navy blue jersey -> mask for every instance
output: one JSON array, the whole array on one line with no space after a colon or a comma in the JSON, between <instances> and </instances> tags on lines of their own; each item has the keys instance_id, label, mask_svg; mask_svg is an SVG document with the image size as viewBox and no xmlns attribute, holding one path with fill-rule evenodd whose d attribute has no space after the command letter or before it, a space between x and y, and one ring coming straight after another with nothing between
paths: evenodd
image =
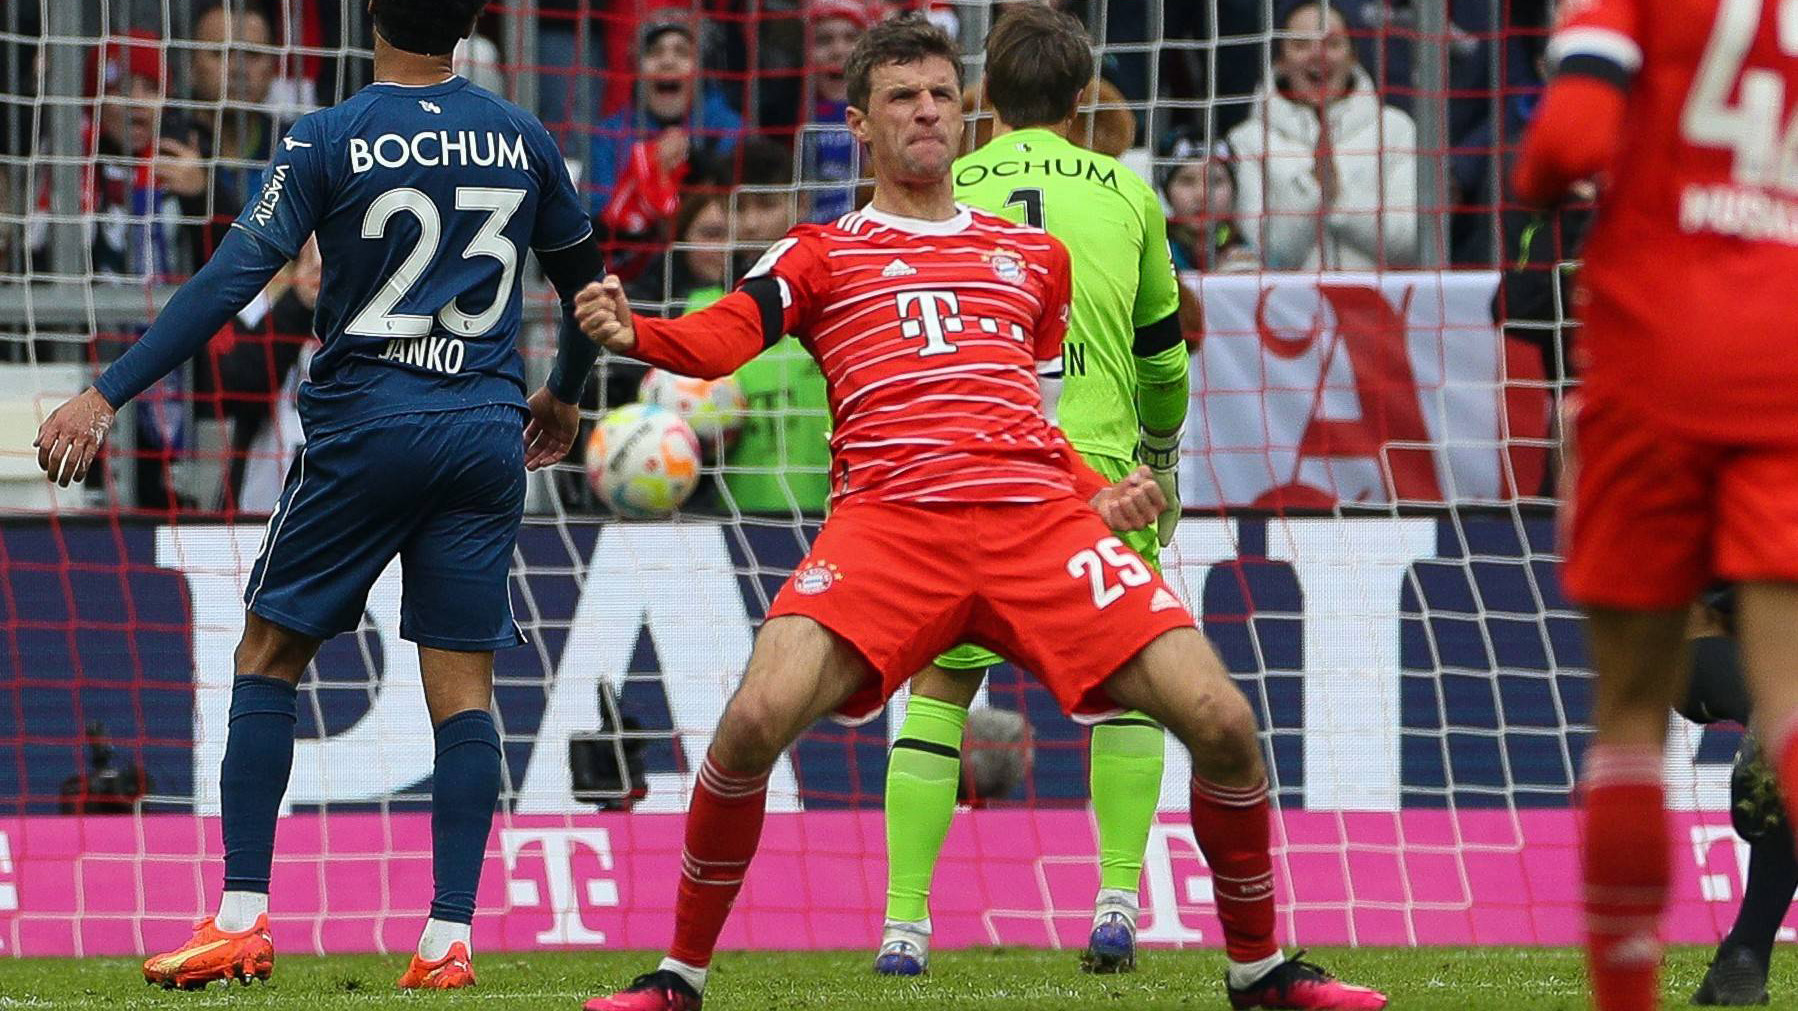
<instances>
[{"instance_id":1,"label":"navy blue jersey","mask_svg":"<svg viewBox=\"0 0 1798 1011\"><path fill-rule=\"evenodd\" d=\"M300 416L309 434L398 414L449 410L498 403L524 406L525 382L516 343L521 316L521 265L527 249L557 250L585 241L592 231L557 147L539 120L520 108L458 77L429 87L373 83L342 104L301 117L277 146L260 193L233 223L292 259L315 232L324 264L314 328L322 343L300 392Z\"/></svg>"}]
</instances>

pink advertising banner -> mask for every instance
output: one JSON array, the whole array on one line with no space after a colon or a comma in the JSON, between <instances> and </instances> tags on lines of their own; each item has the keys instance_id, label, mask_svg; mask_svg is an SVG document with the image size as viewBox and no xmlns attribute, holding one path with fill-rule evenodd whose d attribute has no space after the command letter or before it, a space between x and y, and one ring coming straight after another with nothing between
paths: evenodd
<instances>
[{"instance_id":1,"label":"pink advertising banner","mask_svg":"<svg viewBox=\"0 0 1798 1011\"><path fill-rule=\"evenodd\" d=\"M1566 945L1578 941L1577 823L1569 810L1411 811L1402 814L1284 811L1277 832L1283 940L1314 945ZM174 945L216 900L220 848L217 820L184 816L0 818L0 954L39 956L132 954ZM596 814L577 818L509 816L496 825L481 886L475 938L478 949L660 948L670 937L683 822L679 815ZM335 953L407 949L413 944L431 893L428 814L292 815L281 822L273 890L274 928L279 950ZM1097 874L1091 819L1077 810L990 810L958 813L935 884L933 915L938 946L1005 945L1076 947L1083 943ZM883 828L878 811L770 814L756 863L722 941L729 948L795 949L872 948L879 934L885 875ZM1676 886L1667 935L1673 941L1710 943L1728 928L1746 855L1720 811L1675 814ZM1142 938L1152 945L1218 944L1209 875L1184 821L1170 813L1154 828L1144 869Z\"/></svg>"}]
</instances>

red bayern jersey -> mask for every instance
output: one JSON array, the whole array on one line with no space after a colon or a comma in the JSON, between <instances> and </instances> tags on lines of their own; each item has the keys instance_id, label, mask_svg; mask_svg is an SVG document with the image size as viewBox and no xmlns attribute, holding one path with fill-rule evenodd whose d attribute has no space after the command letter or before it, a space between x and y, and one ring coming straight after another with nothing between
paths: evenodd
<instances>
[{"instance_id":1,"label":"red bayern jersey","mask_svg":"<svg viewBox=\"0 0 1798 1011\"><path fill-rule=\"evenodd\" d=\"M1071 295L1069 255L1059 241L1045 232L959 205L952 219L935 222L884 214L869 207L825 225L801 224L768 251L748 276L772 276L781 288L785 327L816 357L828 385L832 417L833 502L855 496L907 502L1039 502L1072 494L1076 483L1067 461L1074 453L1043 412L1038 374L1058 369Z\"/></svg>"},{"instance_id":2,"label":"red bayern jersey","mask_svg":"<svg viewBox=\"0 0 1798 1011\"><path fill-rule=\"evenodd\" d=\"M1564 75L1579 72L1627 89L1619 144L1604 176L1599 211L1582 259L1583 316L1590 325L1577 335L1592 395L1615 395L1634 402L1675 429L1702 438L1757 441L1798 441L1798 319L1790 309L1790 288L1798 267L1798 0L1567 0L1549 50Z\"/></svg>"}]
</instances>

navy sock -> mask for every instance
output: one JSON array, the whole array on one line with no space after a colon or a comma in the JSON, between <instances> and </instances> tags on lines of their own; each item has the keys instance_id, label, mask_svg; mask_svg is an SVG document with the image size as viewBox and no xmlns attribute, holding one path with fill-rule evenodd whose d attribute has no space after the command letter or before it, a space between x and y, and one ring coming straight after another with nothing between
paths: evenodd
<instances>
[{"instance_id":1,"label":"navy sock","mask_svg":"<svg viewBox=\"0 0 1798 1011\"><path fill-rule=\"evenodd\" d=\"M1769 964L1778 931L1798 889L1798 857L1794 853L1792 836L1788 831L1775 831L1751 844L1750 857L1743 897L1735 922L1723 946L1743 946L1754 952L1763 967Z\"/></svg>"},{"instance_id":2,"label":"navy sock","mask_svg":"<svg viewBox=\"0 0 1798 1011\"><path fill-rule=\"evenodd\" d=\"M433 865L435 892L429 915L434 919L466 924L471 923L484 853L500 791L502 774L500 738L491 714L484 710L468 710L450 717L435 729L436 754L432 796Z\"/></svg>"},{"instance_id":3,"label":"navy sock","mask_svg":"<svg viewBox=\"0 0 1798 1011\"><path fill-rule=\"evenodd\" d=\"M275 832L281 801L289 782L294 749L298 687L281 679L253 674L237 676L233 682L226 747L221 772L221 804L225 867L225 891L269 892Z\"/></svg>"}]
</instances>

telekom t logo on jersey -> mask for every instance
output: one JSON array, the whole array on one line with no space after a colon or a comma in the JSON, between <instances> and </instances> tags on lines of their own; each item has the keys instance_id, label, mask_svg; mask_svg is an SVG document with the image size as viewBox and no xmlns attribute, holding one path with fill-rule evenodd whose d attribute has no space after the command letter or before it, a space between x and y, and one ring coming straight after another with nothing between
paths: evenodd
<instances>
[{"instance_id":1,"label":"telekom t logo on jersey","mask_svg":"<svg viewBox=\"0 0 1798 1011\"><path fill-rule=\"evenodd\" d=\"M973 323L984 333L996 335L1000 333L1001 321L988 317L962 317L958 295L950 291L907 291L897 294L897 308L901 321L901 335L906 338L924 337L925 347L918 353L923 357L955 353L959 346L950 342L947 335L966 332L969 322ZM1013 322L1009 327L1010 336L1021 343L1025 340L1025 332Z\"/></svg>"}]
</instances>

